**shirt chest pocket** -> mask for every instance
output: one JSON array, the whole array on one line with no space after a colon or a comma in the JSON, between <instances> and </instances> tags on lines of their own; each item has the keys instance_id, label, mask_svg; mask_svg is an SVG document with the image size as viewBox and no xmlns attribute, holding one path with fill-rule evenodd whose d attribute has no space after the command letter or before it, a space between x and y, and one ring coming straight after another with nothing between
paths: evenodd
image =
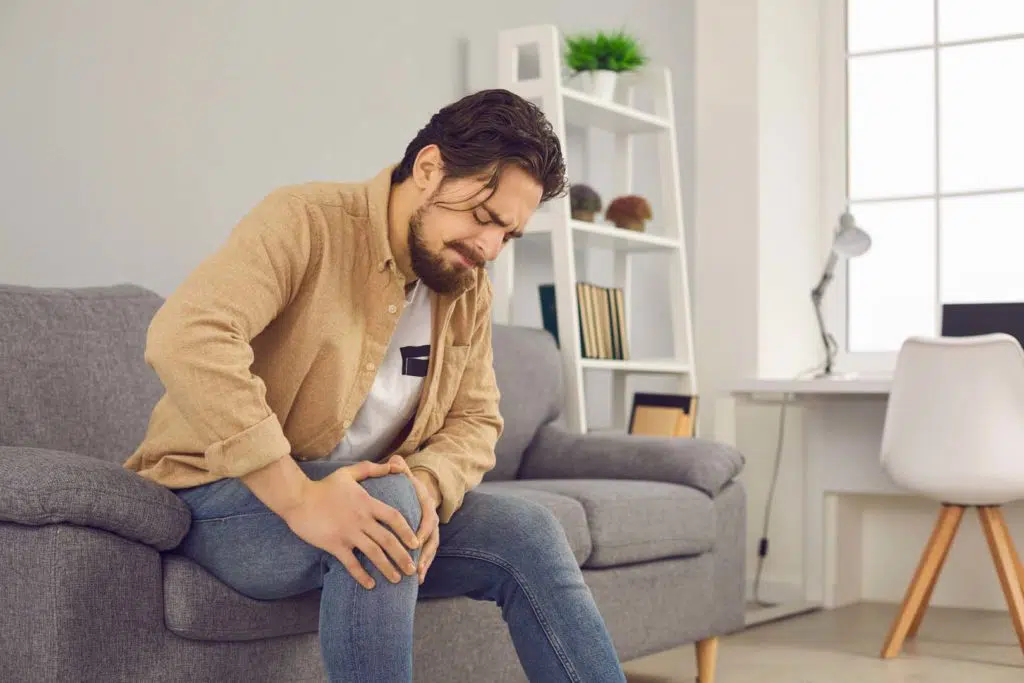
<instances>
[{"instance_id":1,"label":"shirt chest pocket","mask_svg":"<svg viewBox=\"0 0 1024 683\"><path fill-rule=\"evenodd\" d=\"M436 397L436 408L435 415L442 423L455 399L465 371L471 346L467 345L454 345L444 347L444 357L441 364Z\"/></svg>"}]
</instances>

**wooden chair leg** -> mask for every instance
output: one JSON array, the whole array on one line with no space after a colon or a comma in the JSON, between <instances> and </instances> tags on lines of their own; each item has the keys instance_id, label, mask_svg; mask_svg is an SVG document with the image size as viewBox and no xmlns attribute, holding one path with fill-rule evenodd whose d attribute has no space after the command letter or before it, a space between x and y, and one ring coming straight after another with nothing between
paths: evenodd
<instances>
[{"instance_id":1,"label":"wooden chair leg","mask_svg":"<svg viewBox=\"0 0 1024 683\"><path fill-rule=\"evenodd\" d=\"M920 626L931 600L934 589L937 583L949 553L952 543L946 545L944 552L940 557L934 574L928 585L926 592L910 626L906 636L907 639L912 639L916 637ZM951 538L955 537L963 517L965 511L965 507L958 507L952 513L955 517L951 534Z\"/></svg>"},{"instance_id":2,"label":"wooden chair leg","mask_svg":"<svg viewBox=\"0 0 1024 683\"><path fill-rule=\"evenodd\" d=\"M1024 587L1024 565L1012 540L1012 536L1003 516L1000 509L997 508L998 513L997 520L1002 531L1008 540L1017 569L1017 574Z\"/></svg>"},{"instance_id":3,"label":"wooden chair leg","mask_svg":"<svg viewBox=\"0 0 1024 683\"><path fill-rule=\"evenodd\" d=\"M899 653L913 623L917 619L944 557L948 551L964 513L965 506L943 505L930 538L923 552L915 574L908 588L899 613L893 623L881 653L881 658L893 658Z\"/></svg>"},{"instance_id":4,"label":"wooden chair leg","mask_svg":"<svg viewBox=\"0 0 1024 683\"><path fill-rule=\"evenodd\" d=\"M696 654L698 675L697 679L697 683L715 683L715 673L717 661L718 637L712 637L700 641L696 643Z\"/></svg>"},{"instance_id":5,"label":"wooden chair leg","mask_svg":"<svg viewBox=\"0 0 1024 683\"><path fill-rule=\"evenodd\" d=\"M1012 620L1022 652L1024 652L1024 588L1020 571L1020 562L1001 511L998 506L979 507L979 515L1007 602Z\"/></svg>"}]
</instances>

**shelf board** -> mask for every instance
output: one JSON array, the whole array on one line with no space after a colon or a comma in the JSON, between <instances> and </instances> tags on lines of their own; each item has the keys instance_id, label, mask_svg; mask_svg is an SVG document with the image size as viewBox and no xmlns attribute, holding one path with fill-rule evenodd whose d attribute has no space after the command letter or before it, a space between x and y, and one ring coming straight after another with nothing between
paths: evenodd
<instances>
[{"instance_id":1,"label":"shelf board","mask_svg":"<svg viewBox=\"0 0 1024 683\"><path fill-rule=\"evenodd\" d=\"M600 248L618 251L643 252L672 250L680 248L679 240L656 235L619 228L611 224L592 223L583 221L571 220L570 225L573 231L573 239L575 248ZM524 239L550 235L554 222L547 218L537 217L526 229Z\"/></svg>"},{"instance_id":2,"label":"shelf board","mask_svg":"<svg viewBox=\"0 0 1024 683\"><path fill-rule=\"evenodd\" d=\"M619 360L582 358L580 362L583 369L595 369L619 371L633 373L666 374L690 374L691 369L687 364L670 359L636 360Z\"/></svg>"},{"instance_id":3,"label":"shelf board","mask_svg":"<svg viewBox=\"0 0 1024 683\"><path fill-rule=\"evenodd\" d=\"M671 124L667 119L611 101L602 100L572 88L564 87L562 89L566 124L571 126L590 127L618 133L648 133L670 130Z\"/></svg>"}]
</instances>

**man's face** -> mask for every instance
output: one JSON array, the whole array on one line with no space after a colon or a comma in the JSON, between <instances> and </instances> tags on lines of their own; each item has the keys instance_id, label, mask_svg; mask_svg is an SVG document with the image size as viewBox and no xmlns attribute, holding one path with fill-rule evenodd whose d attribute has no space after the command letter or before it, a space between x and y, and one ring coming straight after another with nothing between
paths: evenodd
<instances>
[{"instance_id":1,"label":"man's face","mask_svg":"<svg viewBox=\"0 0 1024 683\"><path fill-rule=\"evenodd\" d=\"M473 281L475 271L496 258L507 241L521 235L525 225L539 205L543 187L520 168L510 165L502 171L496 190L485 188L487 178L447 179L412 215L409 222L409 246L413 270L426 286L439 293L453 293Z\"/></svg>"}]
</instances>

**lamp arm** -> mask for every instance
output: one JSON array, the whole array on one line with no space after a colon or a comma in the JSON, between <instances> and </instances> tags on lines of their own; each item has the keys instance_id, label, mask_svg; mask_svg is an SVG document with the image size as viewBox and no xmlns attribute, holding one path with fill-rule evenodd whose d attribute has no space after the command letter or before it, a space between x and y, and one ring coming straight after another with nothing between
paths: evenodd
<instances>
[{"instance_id":1,"label":"lamp arm","mask_svg":"<svg viewBox=\"0 0 1024 683\"><path fill-rule=\"evenodd\" d=\"M838 258L834 251L830 251L827 261L820 280L811 292L811 296L814 307L820 335L825 348L826 358L824 374L828 376L832 372L835 354L834 345L826 329L823 317L822 306L825 292L833 277Z\"/></svg>"},{"instance_id":2,"label":"lamp arm","mask_svg":"<svg viewBox=\"0 0 1024 683\"><path fill-rule=\"evenodd\" d=\"M830 251L824 270L819 281L812 291L812 297L816 304L820 304L824 297L824 294L834 275L835 268L837 264L838 258L834 251Z\"/></svg>"}]
</instances>

